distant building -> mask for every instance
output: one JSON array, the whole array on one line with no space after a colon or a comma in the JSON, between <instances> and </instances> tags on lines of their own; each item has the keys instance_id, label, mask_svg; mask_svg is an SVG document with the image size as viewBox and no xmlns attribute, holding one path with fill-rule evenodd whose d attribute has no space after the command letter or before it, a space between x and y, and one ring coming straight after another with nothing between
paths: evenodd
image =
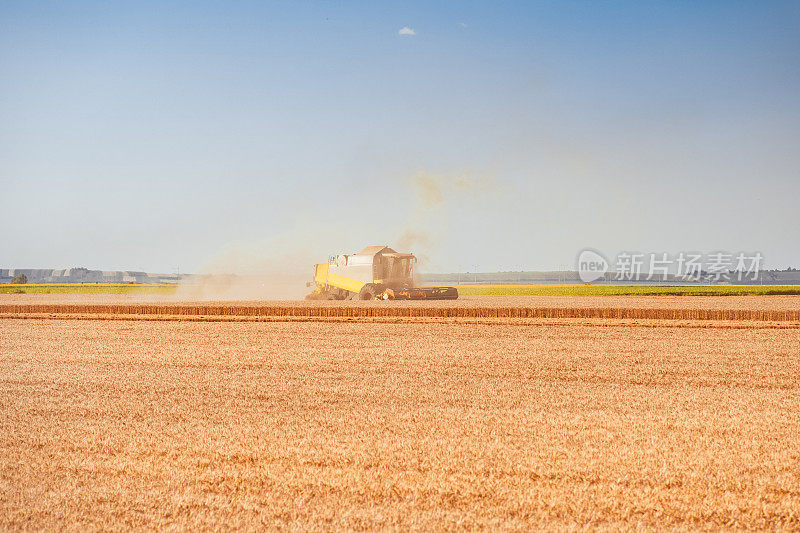
<instances>
[{"instance_id":1,"label":"distant building","mask_svg":"<svg viewBox=\"0 0 800 533\"><path fill-rule=\"evenodd\" d=\"M147 283L152 284L177 283L190 277L189 275L175 274L157 274L138 271L107 271L91 270L81 267L63 269L0 269L0 283L8 283L20 274L25 274L29 283L51 284L66 283L136 283L140 284Z\"/></svg>"}]
</instances>

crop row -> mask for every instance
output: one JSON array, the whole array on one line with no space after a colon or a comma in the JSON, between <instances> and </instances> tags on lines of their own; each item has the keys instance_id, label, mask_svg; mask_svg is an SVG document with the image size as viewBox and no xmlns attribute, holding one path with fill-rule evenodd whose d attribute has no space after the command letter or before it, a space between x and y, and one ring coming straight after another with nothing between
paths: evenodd
<instances>
[{"instance_id":1,"label":"crop row","mask_svg":"<svg viewBox=\"0 0 800 533\"><path fill-rule=\"evenodd\" d=\"M692 320L713 320L800 321L800 310L706 309L589 308L507 307L432 307L368 306L302 306L222 305L194 304L188 305L126 304L0 304L0 314L90 314L121 315L220 316L325 317L415 317L438 318L596 318L619 319Z\"/></svg>"}]
</instances>

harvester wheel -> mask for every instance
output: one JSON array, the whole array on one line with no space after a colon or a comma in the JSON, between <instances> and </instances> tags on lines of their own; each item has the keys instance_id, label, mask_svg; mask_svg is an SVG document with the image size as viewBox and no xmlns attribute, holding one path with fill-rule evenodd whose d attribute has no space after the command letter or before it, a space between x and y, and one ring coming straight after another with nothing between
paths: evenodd
<instances>
[{"instance_id":1,"label":"harvester wheel","mask_svg":"<svg viewBox=\"0 0 800 533\"><path fill-rule=\"evenodd\" d=\"M374 300L377 294L377 290L375 286L371 284L366 284L361 290L359 294L359 300Z\"/></svg>"}]
</instances>

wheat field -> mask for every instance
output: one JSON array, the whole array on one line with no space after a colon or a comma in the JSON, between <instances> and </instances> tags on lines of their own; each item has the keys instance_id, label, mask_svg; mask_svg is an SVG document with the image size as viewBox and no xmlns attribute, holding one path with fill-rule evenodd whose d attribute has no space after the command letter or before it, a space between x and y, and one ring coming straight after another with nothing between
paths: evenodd
<instances>
[{"instance_id":1,"label":"wheat field","mask_svg":"<svg viewBox=\"0 0 800 533\"><path fill-rule=\"evenodd\" d=\"M598 327L577 322L529 327L451 323L199 322L8 319L0 319L0 529L199 528L342 529L501 529L560 528L799 529L800 521L800 331L797 327L728 329L662 322L660 327Z\"/></svg>"},{"instance_id":2,"label":"wheat field","mask_svg":"<svg viewBox=\"0 0 800 533\"><path fill-rule=\"evenodd\" d=\"M587 296L652 295L675 296L727 296L800 295L800 287L791 285L680 285L670 284L654 285L644 284L622 285L569 284L565 285L540 284L456 284L461 295L538 295ZM73 294L88 295L92 294L165 296L198 293L203 293L203 284L139 284L85 283L63 284L6 284L0 284L0 294Z\"/></svg>"},{"instance_id":3,"label":"wheat field","mask_svg":"<svg viewBox=\"0 0 800 533\"><path fill-rule=\"evenodd\" d=\"M223 317L230 320L239 318L305 318L312 319L339 318L355 319L374 318L447 319L572 319L754 321L800 322L800 296L707 296L703 297L679 296L573 296L555 295L533 296L467 296L458 300L378 301L215 301L193 302L160 298L144 298L131 295L95 295L41 294L37 295L0 295L0 317L34 317L68 315L72 318L111 318L144 319L173 318L188 320L194 317Z\"/></svg>"}]
</instances>

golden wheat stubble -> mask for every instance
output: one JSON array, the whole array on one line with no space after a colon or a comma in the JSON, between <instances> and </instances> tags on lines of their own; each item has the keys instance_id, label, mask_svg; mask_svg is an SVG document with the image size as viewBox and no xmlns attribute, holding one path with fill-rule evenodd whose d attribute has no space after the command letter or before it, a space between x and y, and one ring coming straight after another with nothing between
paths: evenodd
<instances>
[{"instance_id":1,"label":"golden wheat stubble","mask_svg":"<svg viewBox=\"0 0 800 533\"><path fill-rule=\"evenodd\" d=\"M452 324L247 323L3 320L0 341L0 528L109 527L323 527L372 528L533 527L640 524L646 527L800 527L800 443L800 356L797 330L602 327L564 325L530 328Z\"/></svg>"}]
</instances>

